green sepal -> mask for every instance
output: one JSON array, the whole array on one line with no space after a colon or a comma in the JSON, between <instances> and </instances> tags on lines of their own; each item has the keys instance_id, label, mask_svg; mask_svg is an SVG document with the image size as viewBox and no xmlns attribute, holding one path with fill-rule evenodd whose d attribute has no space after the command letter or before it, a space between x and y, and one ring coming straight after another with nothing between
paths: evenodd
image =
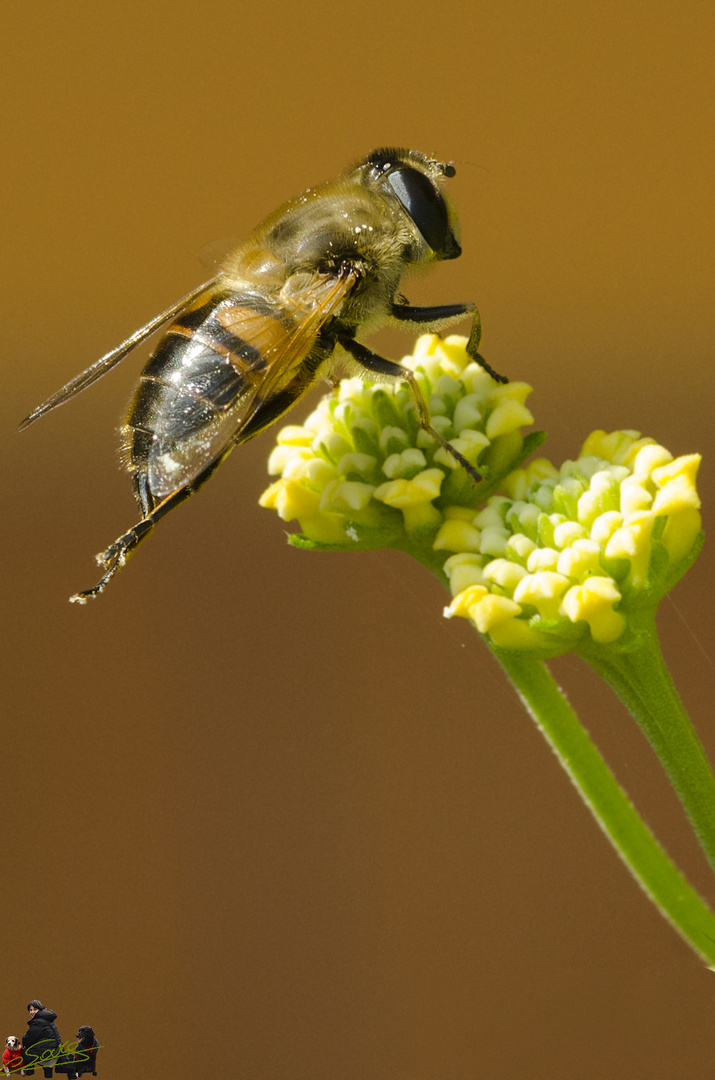
<instances>
[{"instance_id":1,"label":"green sepal","mask_svg":"<svg viewBox=\"0 0 715 1080\"><path fill-rule=\"evenodd\" d=\"M571 651L575 643L581 640L586 635L590 636L588 622L581 620L575 623L566 618L557 618L549 619L537 615L528 620L531 628L540 632L558 639L559 645L563 643L566 651Z\"/></svg>"},{"instance_id":2,"label":"green sepal","mask_svg":"<svg viewBox=\"0 0 715 1080\"><path fill-rule=\"evenodd\" d=\"M394 511L394 520L378 528L370 527L346 518L343 523L345 542L326 542L314 540L301 533L293 533L288 535L289 544L303 550L324 551L366 551L394 547L400 549L405 547L405 536L402 524L402 516L399 511Z\"/></svg>"},{"instance_id":3,"label":"green sepal","mask_svg":"<svg viewBox=\"0 0 715 1080\"><path fill-rule=\"evenodd\" d=\"M379 446L379 430L374 420L366 417L362 417L355 420L351 428L352 437L356 451L374 456L379 459L382 453Z\"/></svg>"},{"instance_id":4,"label":"green sepal","mask_svg":"<svg viewBox=\"0 0 715 1080\"><path fill-rule=\"evenodd\" d=\"M404 428L403 419L402 415L396 407L393 395L389 394L384 390L380 389L375 389L372 394L371 401L373 415L380 429L391 426Z\"/></svg>"},{"instance_id":5,"label":"green sepal","mask_svg":"<svg viewBox=\"0 0 715 1080\"><path fill-rule=\"evenodd\" d=\"M688 554L676 563L670 565L668 570L664 577L662 584L662 595L669 591L684 575L690 568L700 553L705 541L705 533L701 530L697 536Z\"/></svg>"}]
</instances>

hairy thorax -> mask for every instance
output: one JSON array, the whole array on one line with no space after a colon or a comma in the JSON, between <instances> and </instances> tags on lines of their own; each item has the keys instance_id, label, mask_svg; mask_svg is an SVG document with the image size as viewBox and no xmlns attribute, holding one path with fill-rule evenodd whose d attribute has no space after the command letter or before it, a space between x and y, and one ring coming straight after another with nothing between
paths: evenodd
<instances>
[{"instance_id":1,"label":"hairy thorax","mask_svg":"<svg viewBox=\"0 0 715 1080\"><path fill-rule=\"evenodd\" d=\"M243 245L227 258L222 268L222 279L236 292L257 291L265 294L289 296L300 291L295 285L309 275L338 275L349 270L354 272L356 280L339 313L341 318L367 332L385 323L407 264L421 261L422 252L415 250L414 234L403 223L404 216L390 206L378 203L353 185L337 183L329 185L330 190L313 189L279 209L257 228Z\"/></svg>"}]
</instances>

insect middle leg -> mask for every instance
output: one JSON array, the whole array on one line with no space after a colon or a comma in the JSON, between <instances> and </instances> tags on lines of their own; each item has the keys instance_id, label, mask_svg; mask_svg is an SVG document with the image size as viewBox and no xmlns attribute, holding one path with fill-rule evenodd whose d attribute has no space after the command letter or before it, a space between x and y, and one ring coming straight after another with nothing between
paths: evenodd
<instances>
[{"instance_id":1,"label":"insect middle leg","mask_svg":"<svg viewBox=\"0 0 715 1080\"><path fill-rule=\"evenodd\" d=\"M417 382L414 372L393 361L387 360L353 339L346 336L336 338L339 342L364 368L377 374L407 381L412 392L416 407L420 427L437 441L468 473L477 484L481 481L482 477L475 467L438 432L432 426L429 408Z\"/></svg>"}]
</instances>

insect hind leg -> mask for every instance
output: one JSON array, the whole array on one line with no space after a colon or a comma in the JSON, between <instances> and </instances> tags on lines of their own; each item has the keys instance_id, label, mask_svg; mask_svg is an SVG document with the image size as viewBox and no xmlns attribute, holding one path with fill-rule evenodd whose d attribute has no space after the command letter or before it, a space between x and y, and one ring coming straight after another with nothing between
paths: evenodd
<instances>
[{"instance_id":1,"label":"insect hind leg","mask_svg":"<svg viewBox=\"0 0 715 1080\"><path fill-rule=\"evenodd\" d=\"M134 526L120 537L103 552L97 556L97 561L106 571L93 588L75 594L70 598L70 602L83 604L101 594L114 576L124 565L137 546L148 536L160 519L198 490L210 477L229 451L229 447L206 466L193 481L171 494L148 513ZM145 491L144 496L148 503L149 495Z\"/></svg>"},{"instance_id":2,"label":"insect hind leg","mask_svg":"<svg viewBox=\"0 0 715 1080\"><path fill-rule=\"evenodd\" d=\"M134 495L140 512L143 518L149 518L157 503L151 492L148 478L145 468L134 473L133 480Z\"/></svg>"},{"instance_id":3,"label":"insect hind leg","mask_svg":"<svg viewBox=\"0 0 715 1080\"><path fill-rule=\"evenodd\" d=\"M120 537L103 552L96 557L99 565L105 568L105 572L95 586L90 589L82 591L70 597L70 602L74 603L83 604L101 594L114 576L124 565L129 556L139 544L154 528L155 522L151 516L140 522Z\"/></svg>"}]
</instances>

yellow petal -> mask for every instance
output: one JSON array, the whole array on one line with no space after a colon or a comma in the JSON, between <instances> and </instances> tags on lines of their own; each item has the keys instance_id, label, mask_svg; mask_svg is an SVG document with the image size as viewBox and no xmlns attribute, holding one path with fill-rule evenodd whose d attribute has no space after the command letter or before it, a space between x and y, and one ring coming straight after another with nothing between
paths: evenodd
<instances>
[{"instance_id":1,"label":"yellow petal","mask_svg":"<svg viewBox=\"0 0 715 1080\"><path fill-rule=\"evenodd\" d=\"M528 574L521 579L516 588L513 595L514 601L522 605L534 606L543 618L556 618L559 613L561 598L569 587L569 580L562 575L551 571L541 571L534 574Z\"/></svg>"},{"instance_id":2,"label":"yellow petal","mask_svg":"<svg viewBox=\"0 0 715 1080\"><path fill-rule=\"evenodd\" d=\"M342 478L352 472L361 475L369 475L376 465L378 460L374 456L354 451L345 455L338 461L337 472Z\"/></svg>"},{"instance_id":3,"label":"yellow petal","mask_svg":"<svg viewBox=\"0 0 715 1080\"><path fill-rule=\"evenodd\" d=\"M490 415L485 426L486 434L491 441L498 436L511 432L524 425L533 424L534 418L527 408L518 401L509 398L499 403Z\"/></svg>"},{"instance_id":4,"label":"yellow petal","mask_svg":"<svg viewBox=\"0 0 715 1080\"><path fill-rule=\"evenodd\" d=\"M650 540L655 516L647 511L631 515L621 528L616 530L605 545L605 557L614 559L625 558L631 560L630 575L632 584L639 586L645 583L650 562L651 548Z\"/></svg>"},{"instance_id":5,"label":"yellow petal","mask_svg":"<svg viewBox=\"0 0 715 1080\"><path fill-rule=\"evenodd\" d=\"M300 448L293 445L288 445L278 444L273 449L269 456L267 470L270 475L278 475L282 474L287 465L295 459L304 460L312 460L313 456L312 452L309 448L303 447Z\"/></svg>"},{"instance_id":6,"label":"yellow petal","mask_svg":"<svg viewBox=\"0 0 715 1080\"><path fill-rule=\"evenodd\" d=\"M632 514L628 520L624 522L623 526L615 531L606 544L605 553L607 558L634 558L644 546L649 543L654 519L651 513Z\"/></svg>"},{"instance_id":7,"label":"yellow petal","mask_svg":"<svg viewBox=\"0 0 715 1080\"><path fill-rule=\"evenodd\" d=\"M619 511L609 511L599 515L592 524L590 535L593 540L603 546L608 542L610 538L621 526L623 522L623 518Z\"/></svg>"},{"instance_id":8,"label":"yellow petal","mask_svg":"<svg viewBox=\"0 0 715 1080\"><path fill-rule=\"evenodd\" d=\"M260 506L269 509L275 509L279 494L285 482L281 479L268 486L260 496L258 501Z\"/></svg>"},{"instance_id":9,"label":"yellow petal","mask_svg":"<svg viewBox=\"0 0 715 1080\"><path fill-rule=\"evenodd\" d=\"M531 573L536 573L540 571L556 570L559 558L559 552L552 548L548 547L543 548L536 548L529 556L527 560L527 570Z\"/></svg>"},{"instance_id":10,"label":"yellow petal","mask_svg":"<svg viewBox=\"0 0 715 1080\"><path fill-rule=\"evenodd\" d=\"M573 521L566 521L556 525L553 535L555 545L559 550L568 547L576 541L587 537L587 531L583 526Z\"/></svg>"},{"instance_id":11,"label":"yellow petal","mask_svg":"<svg viewBox=\"0 0 715 1080\"><path fill-rule=\"evenodd\" d=\"M507 559L497 558L487 564L484 568L484 579L504 590L507 594L511 595L521 580L528 573L524 567Z\"/></svg>"},{"instance_id":12,"label":"yellow petal","mask_svg":"<svg viewBox=\"0 0 715 1080\"><path fill-rule=\"evenodd\" d=\"M443 567L450 580L450 588L453 597L472 585L484 585L483 562L483 557L464 552L449 557L445 562Z\"/></svg>"},{"instance_id":13,"label":"yellow petal","mask_svg":"<svg viewBox=\"0 0 715 1080\"><path fill-rule=\"evenodd\" d=\"M577 539L571 547L564 550L559 554L557 568L559 573L573 579L582 580L588 575L597 573L600 569L600 558L601 552L600 545L593 540L585 539Z\"/></svg>"},{"instance_id":14,"label":"yellow petal","mask_svg":"<svg viewBox=\"0 0 715 1080\"><path fill-rule=\"evenodd\" d=\"M654 498L639 477L633 476L625 479L620 486L620 511L626 517L636 512L649 509Z\"/></svg>"},{"instance_id":15,"label":"yellow petal","mask_svg":"<svg viewBox=\"0 0 715 1080\"><path fill-rule=\"evenodd\" d=\"M283 472L283 479L304 480L315 487L322 488L338 477L337 469L322 458L311 456L306 458L296 454L287 462Z\"/></svg>"},{"instance_id":16,"label":"yellow petal","mask_svg":"<svg viewBox=\"0 0 715 1080\"><path fill-rule=\"evenodd\" d=\"M315 453L319 455L322 450L333 461L338 461L346 454L351 452L354 448L344 437L335 431L328 430L324 430L315 436L311 445Z\"/></svg>"},{"instance_id":17,"label":"yellow petal","mask_svg":"<svg viewBox=\"0 0 715 1080\"><path fill-rule=\"evenodd\" d=\"M375 498L391 506L402 509L419 503L428 502L439 496L441 485L444 479L444 474L439 468L425 470L409 480L404 478L390 481L378 487L373 493Z\"/></svg>"},{"instance_id":18,"label":"yellow petal","mask_svg":"<svg viewBox=\"0 0 715 1080\"><path fill-rule=\"evenodd\" d=\"M507 557L525 565L532 552L538 550L536 544L531 539L520 533L511 536L507 542L505 549L506 558Z\"/></svg>"},{"instance_id":19,"label":"yellow petal","mask_svg":"<svg viewBox=\"0 0 715 1080\"><path fill-rule=\"evenodd\" d=\"M454 598L449 606L445 611L446 617L458 616L467 618L471 618L471 612L475 605L488 595L488 589L481 585L475 584L469 586L458 593Z\"/></svg>"},{"instance_id":20,"label":"yellow petal","mask_svg":"<svg viewBox=\"0 0 715 1080\"><path fill-rule=\"evenodd\" d=\"M480 632L489 633L498 625L517 616L521 611L520 606L510 599L506 597L489 594L472 606L470 610L470 615Z\"/></svg>"},{"instance_id":21,"label":"yellow petal","mask_svg":"<svg viewBox=\"0 0 715 1080\"><path fill-rule=\"evenodd\" d=\"M510 533L503 525L499 526L488 526L482 530L480 542L480 551L484 554L490 555L496 557L503 555Z\"/></svg>"},{"instance_id":22,"label":"yellow petal","mask_svg":"<svg viewBox=\"0 0 715 1080\"><path fill-rule=\"evenodd\" d=\"M510 381L510 382L494 385L490 394L490 400L494 403L500 403L507 400L513 400L521 404L523 404L528 396L533 392L533 388L525 382L521 381Z\"/></svg>"},{"instance_id":23,"label":"yellow petal","mask_svg":"<svg viewBox=\"0 0 715 1080\"><path fill-rule=\"evenodd\" d=\"M355 481L333 480L325 487L320 499L320 510L348 514L355 513L364 509L370 503L375 486Z\"/></svg>"},{"instance_id":24,"label":"yellow petal","mask_svg":"<svg viewBox=\"0 0 715 1080\"><path fill-rule=\"evenodd\" d=\"M640 438L640 433L628 430L609 433L601 430L597 430L590 434L585 441L581 451L581 456L593 456L614 462L628 452L636 440Z\"/></svg>"},{"instance_id":25,"label":"yellow petal","mask_svg":"<svg viewBox=\"0 0 715 1080\"><path fill-rule=\"evenodd\" d=\"M287 425L278 432L276 440L278 444L309 447L314 436L302 426L294 425Z\"/></svg>"},{"instance_id":26,"label":"yellow petal","mask_svg":"<svg viewBox=\"0 0 715 1080\"><path fill-rule=\"evenodd\" d=\"M627 622L620 613L613 610L613 605L622 598L612 578L594 576L589 578L581 585L572 587L563 598L559 612L573 622L584 621L588 623L594 640L601 643L613 641L623 633Z\"/></svg>"},{"instance_id":27,"label":"yellow petal","mask_svg":"<svg viewBox=\"0 0 715 1080\"><path fill-rule=\"evenodd\" d=\"M469 363L471 359L466 351L466 345L467 339L460 335L452 335L445 339L438 338L434 350L434 355L440 359L443 370L458 377Z\"/></svg>"},{"instance_id":28,"label":"yellow petal","mask_svg":"<svg viewBox=\"0 0 715 1080\"><path fill-rule=\"evenodd\" d=\"M696 488L691 479L683 475L668 481L658 492L653 503L653 513L657 515L677 513L685 509L699 509L701 502Z\"/></svg>"},{"instance_id":29,"label":"yellow petal","mask_svg":"<svg viewBox=\"0 0 715 1080\"><path fill-rule=\"evenodd\" d=\"M434 354L437 347L441 340L437 334L424 334L419 336L416 342L411 356L407 356L403 359L403 363L410 361L418 362L423 359Z\"/></svg>"},{"instance_id":30,"label":"yellow petal","mask_svg":"<svg viewBox=\"0 0 715 1080\"><path fill-rule=\"evenodd\" d=\"M577 516L579 523L590 529L596 519L603 511L602 501L598 494L590 490L586 490L579 498L577 505Z\"/></svg>"},{"instance_id":31,"label":"yellow petal","mask_svg":"<svg viewBox=\"0 0 715 1080\"><path fill-rule=\"evenodd\" d=\"M464 521L456 520L446 520L441 526L433 544L434 550L443 550L457 552L480 552L481 532L472 525Z\"/></svg>"},{"instance_id":32,"label":"yellow petal","mask_svg":"<svg viewBox=\"0 0 715 1080\"><path fill-rule=\"evenodd\" d=\"M414 447L410 447L399 453L395 453L387 457L382 467L383 474L390 479L404 477L407 473L424 468L426 464L426 458L422 451Z\"/></svg>"},{"instance_id":33,"label":"yellow petal","mask_svg":"<svg viewBox=\"0 0 715 1080\"><path fill-rule=\"evenodd\" d=\"M702 522L700 512L694 508L687 508L668 517L661 539L667 549L671 562L677 563L689 553L701 529Z\"/></svg>"},{"instance_id":34,"label":"yellow petal","mask_svg":"<svg viewBox=\"0 0 715 1080\"><path fill-rule=\"evenodd\" d=\"M466 395L458 401L454 411L453 425L455 430L460 433L465 429L476 429L481 422L484 411L484 401L481 395L474 393ZM484 436L486 446L489 440Z\"/></svg>"},{"instance_id":35,"label":"yellow petal","mask_svg":"<svg viewBox=\"0 0 715 1080\"><path fill-rule=\"evenodd\" d=\"M259 504L264 507L276 510L281 518L285 521L313 516L319 509L320 495L297 481L281 479L277 481L266 490L259 499Z\"/></svg>"},{"instance_id":36,"label":"yellow petal","mask_svg":"<svg viewBox=\"0 0 715 1080\"><path fill-rule=\"evenodd\" d=\"M672 460L672 454L665 448L657 444L653 443L639 450L633 462L633 469L634 475L650 477L654 470L663 466Z\"/></svg>"},{"instance_id":37,"label":"yellow petal","mask_svg":"<svg viewBox=\"0 0 715 1080\"><path fill-rule=\"evenodd\" d=\"M693 486L695 485L702 455L696 454L681 456L660 467L653 470L651 479L660 487L679 477L687 477Z\"/></svg>"},{"instance_id":38,"label":"yellow petal","mask_svg":"<svg viewBox=\"0 0 715 1080\"><path fill-rule=\"evenodd\" d=\"M474 524L478 527L483 529L491 526L504 527L504 509L510 505L510 500L500 496L494 496L488 500L487 505L474 516Z\"/></svg>"},{"instance_id":39,"label":"yellow petal","mask_svg":"<svg viewBox=\"0 0 715 1080\"><path fill-rule=\"evenodd\" d=\"M464 429L459 436L449 440L451 446L473 464L483 449L490 445L490 441L483 433L473 431L469 429ZM452 454L443 447L439 447L434 456L434 461L448 468L457 469L462 467Z\"/></svg>"}]
</instances>

